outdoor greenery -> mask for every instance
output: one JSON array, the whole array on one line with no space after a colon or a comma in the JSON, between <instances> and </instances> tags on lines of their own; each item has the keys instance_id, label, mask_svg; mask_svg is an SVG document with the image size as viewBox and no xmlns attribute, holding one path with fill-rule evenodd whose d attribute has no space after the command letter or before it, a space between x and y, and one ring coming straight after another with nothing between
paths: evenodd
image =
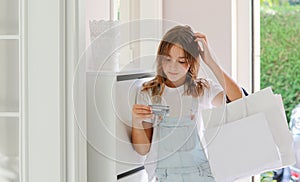
<instances>
[{"instance_id":1,"label":"outdoor greenery","mask_svg":"<svg viewBox=\"0 0 300 182\"><path fill-rule=\"evenodd\" d=\"M263 6L267 6L271 7L276 6L283 6L296 5L300 4L300 0L260 0L260 5Z\"/></svg>"},{"instance_id":2,"label":"outdoor greenery","mask_svg":"<svg viewBox=\"0 0 300 182\"><path fill-rule=\"evenodd\" d=\"M274 92L282 95L288 123L290 121L291 111L296 105L300 103L300 28L300 5L300 0L260 0L261 8L260 28L261 38L260 36L261 44L261 88L271 86ZM261 174L260 182L275 182L279 179L276 176L277 170L271 171Z\"/></svg>"},{"instance_id":3,"label":"outdoor greenery","mask_svg":"<svg viewBox=\"0 0 300 182\"><path fill-rule=\"evenodd\" d=\"M273 0L261 0L261 19L260 23L261 33L261 88L271 86L274 92L282 95L287 118L290 122L291 111L296 105L300 103L300 5L291 6L287 1ZM297 4L298 1L292 1Z\"/></svg>"}]
</instances>

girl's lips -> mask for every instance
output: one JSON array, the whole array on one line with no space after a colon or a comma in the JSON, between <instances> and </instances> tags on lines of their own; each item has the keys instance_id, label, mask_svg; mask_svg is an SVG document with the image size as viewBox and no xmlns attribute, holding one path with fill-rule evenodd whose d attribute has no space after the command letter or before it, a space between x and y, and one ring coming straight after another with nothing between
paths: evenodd
<instances>
[{"instance_id":1,"label":"girl's lips","mask_svg":"<svg viewBox=\"0 0 300 182\"><path fill-rule=\"evenodd\" d=\"M169 72L169 74L173 75L177 75L179 73L175 73Z\"/></svg>"}]
</instances>

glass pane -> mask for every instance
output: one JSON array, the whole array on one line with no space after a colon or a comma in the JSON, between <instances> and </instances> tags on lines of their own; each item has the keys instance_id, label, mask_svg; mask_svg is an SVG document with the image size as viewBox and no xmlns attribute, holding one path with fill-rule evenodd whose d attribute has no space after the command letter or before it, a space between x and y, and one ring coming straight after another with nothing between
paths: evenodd
<instances>
[{"instance_id":1,"label":"glass pane","mask_svg":"<svg viewBox=\"0 0 300 182\"><path fill-rule=\"evenodd\" d=\"M0 118L0 175L0 181L6 181L15 182L19 181L19 158L18 153L19 147L19 134L18 129L19 131L18 122L18 118Z\"/></svg>"},{"instance_id":2,"label":"glass pane","mask_svg":"<svg viewBox=\"0 0 300 182\"><path fill-rule=\"evenodd\" d=\"M3 111L14 111L14 112L18 111L19 89L19 75L18 54L18 41L16 40L0 40L0 112Z\"/></svg>"},{"instance_id":3,"label":"glass pane","mask_svg":"<svg viewBox=\"0 0 300 182\"><path fill-rule=\"evenodd\" d=\"M18 0L1 0L0 3L0 34L18 34L18 8L19 10L18 4Z\"/></svg>"}]
</instances>

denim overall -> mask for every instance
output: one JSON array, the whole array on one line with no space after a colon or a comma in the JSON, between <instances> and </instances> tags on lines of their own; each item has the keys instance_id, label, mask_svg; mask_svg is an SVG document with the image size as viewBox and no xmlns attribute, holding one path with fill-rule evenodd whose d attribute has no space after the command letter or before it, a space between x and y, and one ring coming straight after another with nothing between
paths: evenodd
<instances>
[{"instance_id":1,"label":"denim overall","mask_svg":"<svg viewBox=\"0 0 300 182\"><path fill-rule=\"evenodd\" d=\"M211 173L210 167L201 144L198 136L197 127L196 121L190 117L183 117L179 118L165 117L157 126L157 133L159 136L160 140L158 144L158 157L157 166L155 172L156 180L162 182L213 182L215 181Z\"/></svg>"}]
</instances>

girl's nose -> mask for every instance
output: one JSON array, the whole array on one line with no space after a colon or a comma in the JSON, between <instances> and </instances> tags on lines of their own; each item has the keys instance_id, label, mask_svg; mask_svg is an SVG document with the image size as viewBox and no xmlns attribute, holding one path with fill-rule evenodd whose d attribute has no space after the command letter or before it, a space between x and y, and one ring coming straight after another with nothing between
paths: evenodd
<instances>
[{"instance_id":1,"label":"girl's nose","mask_svg":"<svg viewBox=\"0 0 300 182\"><path fill-rule=\"evenodd\" d=\"M170 64L171 66L176 67L177 65L177 61L175 59L171 59Z\"/></svg>"}]
</instances>

